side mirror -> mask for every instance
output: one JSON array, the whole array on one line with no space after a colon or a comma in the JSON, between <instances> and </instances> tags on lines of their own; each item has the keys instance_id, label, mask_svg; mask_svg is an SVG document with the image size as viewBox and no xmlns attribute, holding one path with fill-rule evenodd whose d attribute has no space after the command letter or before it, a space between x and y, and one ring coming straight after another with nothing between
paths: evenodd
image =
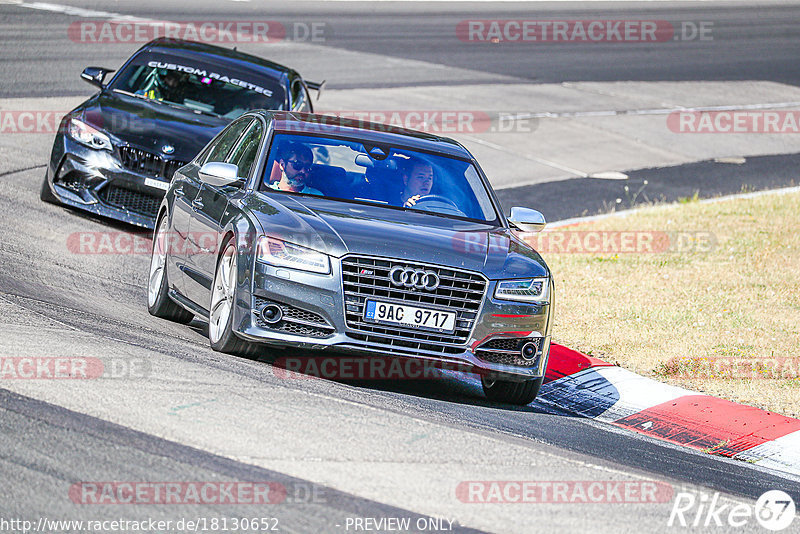
<instances>
[{"instance_id":1,"label":"side mirror","mask_svg":"<svg viewBox=\"0 0 800 534\"><path fill-rule=\"evenodd\" d=\"M220 187L244 182L238 176L238 166L234 164L219 162L208 162L203 165L199 171L199 176L202 181L211 185Z\"/></svg>"},{"instance_id":2,"label":"side mirror","mask_svg":"<svg viewBox=\"0 0 800 534\"><path fill-rule=\"evenodd\" d=\"M538 232L544 229L546 225L546 221L543 215L538 211L532 209L520 207L512 207L510 215L508 219L512 225L525 232Z\"/></svg>"},{"instance_id":3,"label":"side mirror","mask_svg":"<svg viewBox=\"0 0 800 534\"><path fill-rule=\"evenodd\" d=\"M81 78L91 84L96 86L102 90L104 87L104 78L110 73L114 72L114 69L110 69L102 67L86 67L81 74Z\"/></svg>"}]
</instances>

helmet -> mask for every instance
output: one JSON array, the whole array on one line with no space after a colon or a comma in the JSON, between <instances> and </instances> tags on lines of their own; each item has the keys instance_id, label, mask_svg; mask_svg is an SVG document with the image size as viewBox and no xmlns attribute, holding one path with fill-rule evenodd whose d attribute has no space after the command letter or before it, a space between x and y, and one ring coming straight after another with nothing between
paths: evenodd
<instances>
[{"instance_id":1,"label":"helmet","mask_svg":"<svg viewBox=\"0 0 800 534\"><path fill-rule=\"evenodd\" d=\"M178 100L178 96L182 94L185 85L189 77L184 73L173 70L164 70L157 71L153 81L153 88L157 90L161 95L162 99L173 100Z\"/></svg>"}]
</instances>

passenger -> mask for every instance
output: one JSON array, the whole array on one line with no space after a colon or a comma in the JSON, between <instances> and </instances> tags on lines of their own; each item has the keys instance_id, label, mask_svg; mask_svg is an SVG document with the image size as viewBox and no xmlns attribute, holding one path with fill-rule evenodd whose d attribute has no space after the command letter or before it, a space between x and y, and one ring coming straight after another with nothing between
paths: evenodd
<instances>
[{"instance_id":1,"label":"passenger","mask_svg":"<svg viewBox=\"0 0 800 534\"><path fill-rule=\"evenodd\" d=\"M310 176L314 161L313 152L306 145L299 143L292 143L281 151L281 155L278 161L278 165L280 170L280 179L267 185L272 189L316 195L322 195L322 192L307 185Z\"/></svg>"},{"instance_id":2,"label":"passenger","mask_svg":"<svg viewBox=\"0 0 800 534\"><path fill-rule=\"evenodd\" d=\"M433 166L429 163L420 159L414 159L406 162L401 172L404 188L400 196L400 205L404 207L413 207L420 198L430 194L433 186L434 174Z\"/></svg>"}]
</instances>

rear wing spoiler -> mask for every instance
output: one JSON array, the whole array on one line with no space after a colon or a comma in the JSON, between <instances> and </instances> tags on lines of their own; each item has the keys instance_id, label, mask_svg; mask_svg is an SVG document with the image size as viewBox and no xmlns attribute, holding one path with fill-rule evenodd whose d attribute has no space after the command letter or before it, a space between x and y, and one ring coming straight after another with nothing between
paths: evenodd
<instances>
[{"instance_id":1,"label":"rear wing spoiler","mask_svg":"<svg viewBox=\"0 0 800 534\"><path fill-rule=\"evenodd\" d=\"M320 97L326 83L326 79L321 82L315 82L307 81L305 82L308 88L317 91L317 101Z\"/></svg>"}]
</instances>

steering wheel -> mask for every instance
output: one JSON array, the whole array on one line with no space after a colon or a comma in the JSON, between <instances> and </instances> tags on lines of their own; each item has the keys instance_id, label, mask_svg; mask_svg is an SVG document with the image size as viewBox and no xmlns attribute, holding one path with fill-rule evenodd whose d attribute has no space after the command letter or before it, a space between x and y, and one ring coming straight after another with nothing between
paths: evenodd
<instances>
[{"instance_id":1,"label":"steering wheel","mask_svg":"<svg viewBox=\"0 0 800 534\"><path fill-rule=\"evenodd\" d=\"M436 195L428 194L420 197L416 202L416 204L432 201L436 201L448 204L460 212L461 211L455 203L450 199L444 196L440 195Z\"/></svg>"},{"instance_id":2,"label":"steering wheel","mask_svg":"<svg viewBox=\"0 0 800 534\"><path fill-rule=\"evenodd\" d=\"M455 203L450 199L441 195L424 195L417 200L414 206L422 210L427 211L447 214L448 213L461 216L466 216ZM420 205L426 203L432 203L426 207ZM434 204L438 202L438 206Z\"/></svg>"}]
</instances>

